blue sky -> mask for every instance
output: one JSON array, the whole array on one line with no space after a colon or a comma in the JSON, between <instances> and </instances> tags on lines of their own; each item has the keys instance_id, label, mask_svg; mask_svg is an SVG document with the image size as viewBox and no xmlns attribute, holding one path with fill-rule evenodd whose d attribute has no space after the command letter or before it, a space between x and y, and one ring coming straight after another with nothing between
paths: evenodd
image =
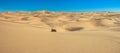
<instances>
[{"instance_id":1,"label":"blue sky","mask_svg":"<svg viewBox=\"0 0 120 53\"><path fill-rule=\"evenodd\" d=\"M63 11L72 12L87 11L113 11L120 12L120 0L0 0L0 12L7 11L34 11L43 10L56 11L60 12Z\"/></svg>"}]
</instances>

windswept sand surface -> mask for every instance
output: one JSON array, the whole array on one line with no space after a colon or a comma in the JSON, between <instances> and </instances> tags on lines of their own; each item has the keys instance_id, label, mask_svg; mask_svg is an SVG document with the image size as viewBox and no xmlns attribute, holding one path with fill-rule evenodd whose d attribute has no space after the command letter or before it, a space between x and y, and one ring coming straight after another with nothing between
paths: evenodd
<instances>
[{"instance_id":1,"label":"windswept sand surface","mask_svg":"<svg viewBox=\"0 0 120 53\"><path fill-rule=\"evenodd\" d=\"M59 12L55 12L43 11L29 12L25 12L21 11L19 12L6 12L0 13L0 20L3 21L18 23L28 24L33 25L37 27L50 28L56 28L58 32L74 31L87 30L92 30L96 29L99 30L99 29L111 31L120 31L119 28L120 30L120 13L114 12L77 12L79 13L75 12L77 13Z\"/></svg>"},{"instance_id":2,"label":"windswept sand surface","mask_svg":"<svg viewBox=\"0 0 120 53\"><path fill-rule=\"evenodd\" d=\"M0 53L120 53L120 20L119 13L109 12L104 12L96 13L98 12L90 13L62 13L64 12L59 13L43 11L40 12L29 13L27 12L10 12L0 13ZM51 31L50 33L51 28L56 28L58 32L52 33ZM24 18L25 16L25 19L21 19ZM26 18L27 16L27 20ZM74 16L71 16L72 15ZM109 17L106 17L107 16Z\"/></svg>"}]
</instances>

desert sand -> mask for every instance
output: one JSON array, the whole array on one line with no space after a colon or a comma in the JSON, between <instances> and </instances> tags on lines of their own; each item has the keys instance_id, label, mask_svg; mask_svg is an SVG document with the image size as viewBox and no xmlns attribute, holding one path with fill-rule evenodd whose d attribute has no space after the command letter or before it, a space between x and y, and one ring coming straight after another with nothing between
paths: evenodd
<instances>
[{"instance_id":1,"label":"desert sand","mask_svg":"<svg viewBox=\"0 0 120 53\"><path fill-rule=\"evenodd\" d=\"M18 12L4 12L0 13L0 53L120 53L120 13L116 12L73 12L54 12L44 11L28 12L20 11ZM52 27L53 28L57 30L57 32L51 32Z\"/></svg>"}]
</instances>

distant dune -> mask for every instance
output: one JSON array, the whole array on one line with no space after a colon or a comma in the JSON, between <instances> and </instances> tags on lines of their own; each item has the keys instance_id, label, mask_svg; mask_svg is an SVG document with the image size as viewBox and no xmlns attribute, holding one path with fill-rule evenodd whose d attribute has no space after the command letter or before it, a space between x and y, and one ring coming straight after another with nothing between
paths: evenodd
<instances>
[{"instance_id":1,"label":"distant dune","mask_svg":"<svg viewBox=\"0 0 120 53\"><path fill-rule=\"evenodd\" d=\"M73 12L75 13L69 12L54 12L44 11L30 12L26 12L21 11L17 12L4 12L0 13L0 53L120 53L120 13L114 12ZM57 32L53 33L52 34L51 29L56 29Z\"/></svg>"},{"instance_id":2,"label":"distant dune","mask_svg":"<svg viewBox=\"0 0 120 53\"><path fill-rule=\"evenodd\" d=\"M91 30L94 29L107 27L105 28L109 30L109 28L114 27L115 27L119 28L120 24L120 13L112 12L75 12L77 13L73 12L75 13L70 12L72 13L64 12L54 12L44 11L28 12L20 11L18 12L6 12L0 13L0 20L8 21L10 22L25 23L35 25L39 25L37 26L42 25L47 25L51 28L55 28L59 31L61 32L62 31L70 31L65 29L67 28L74 27L74 28L76 27L80 27L85 28L81 30L87 30L88 28L90 29L91 27ZM76 31L81 31L79 30L73 30Z\"/></svg>"}]
</instances>

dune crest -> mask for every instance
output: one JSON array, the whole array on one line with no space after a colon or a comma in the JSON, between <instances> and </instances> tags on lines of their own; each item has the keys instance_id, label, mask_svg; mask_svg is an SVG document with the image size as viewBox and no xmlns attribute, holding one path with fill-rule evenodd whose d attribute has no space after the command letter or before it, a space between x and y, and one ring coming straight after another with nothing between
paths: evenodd
<instances>
[{"instance_id":1,"label":"dune crest","mask_svg":"<svg viewBox=\"0 0 120 53\"><path fill-rule=\"evenodd\" d=\"M87 29L89 28L91 30L95 28L97 29L98 28L103 27L101 28L107 27L109 31L109 28L114 27L118 27L116 28L120 27L120 13L114 12L75 12L77 13L73 12L75 13L70 12L72 13L68 12L51 12L44 10L43 11L29 12L20 11L16 12L4 12L0 13L0 20L8 21L13 22L21 23L25 23L34 25L39 24L38 26L42 24L47 25L51 28L55 28L59 30L57 31L69 31L65 29L67 28L74 27L80 27L85 28L82 30ZM79 31L78 29L77 31Z\"/></svg>"}]
</instances>

